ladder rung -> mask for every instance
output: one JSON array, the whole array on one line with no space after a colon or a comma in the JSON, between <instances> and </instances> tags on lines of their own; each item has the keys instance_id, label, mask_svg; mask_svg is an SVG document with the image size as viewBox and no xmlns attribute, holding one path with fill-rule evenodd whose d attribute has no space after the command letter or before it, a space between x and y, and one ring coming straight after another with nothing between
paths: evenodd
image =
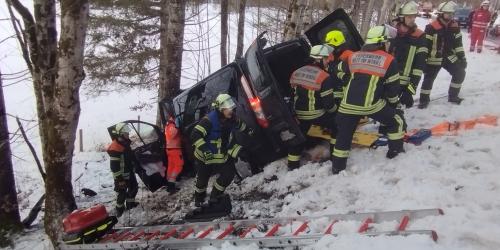
<instances>
[{"instance_id":1,"label":"ladder rung","mask_svg":"<svg viewBox=\"0 0 500 250\"><path fill-rule=\"evenodd\" d=\"M409 220L409 216L408 215L404 215L397 229L397 231L402 231L406 230L406 228L408 224Z\"/></svg>"},{"instance_id":2,"label":"ladder rung","mask_svg":"<svg viewBox=\"0 0 500 250\"><path fill-rule=\"evenodd\" d=\"M304 222L293 234L295 236L299 235L301 233L307 228L308 224L308 222Z\"/></svg>"},{"instance_id":3,"label":"ladder rung","mask_svg":"<svg viewBox=\"0 0 500 250\"><path fill-rule=\"evenodd\" d=\"M173 235L177 233L177 230L174 228L164 234L160 239L161 240L165 240L173 236Z\"/></svg>"},{"instance_id":4,"label":"ladder rung","mask_svg":"<svg viewBox=\"0 0 500 250\"><path fill-rule=\"evenodd\" d=\"M133 241L138 240L140 238L144 235L145 235L145 231L143 230L141 230L141 231L129 240Z\"/></svg>"},{"instance_id":5,"label":"ladder rung","mask_svg":"<svg viewBox=\"0 0 500 250\"><path fill-rule=\"evenodd\" d=\"M333 229L333 225L339 220L335 220L331 222L327 229L324 233L325 234L332 234Z\"/></svg>"},{"instance_id":6,"label":"ladder rung","mask_svg":"<svg viewBox=\"0 0 500 250\"><path fill-rule=\"evenodd\" d=\"M275 234L278 230L281 225L280 224L276 224L266 233L265 237L271 237L275 235Z\"/></svg>"},{"instance_id":7,"label":"ladder rung","mask_svg":"<svg viewBox=\"0 0 500 250\"><path fill-rule=\"evenodd\" d=\"M194 229L192 228L190 228L180 234L178 238L179 239L184 239L188 237L188 236L194 232Z\"/></svg>"},{"instance_id":8,"label":"ladder rung","mask_svg":"<svg viewBox=\"0 0 500 250\"><path fill-rule=\"evenodd\" d=\"M130 231L127 231L121 234L115 238L112 239L113 242L117 242L122 240L131 235L132 235L131 231L133 230L128 230Z\"/></svg>"},{"instance_id":9,"label":"ladder rung","mask_svg":"<svg viewBox=\"0 0 500 250\"><path fill-rule=\"evenodd\" d=\"M146 240L148 241L152 239L160 234L160 230L156 230L158 231L155 231L146 236L145 239Z\"/></svg>"},{"instance_id":10,"label":"ladder rung","mask_svg":"<svg viewBox=\"0 0 500 250\"><path fill-rule=\"evenodd\" d=\"M196 238L201 239L202 239L206 237L214 228L212 227L210 227L203 232Z\"/></svg>"},{"instance_id":11,"label":"ladder rung","mask_svg":"<svg viewBox=\"0 0 500 250\"><path fill-rule=\"evenodd\" d=\"M240 234L240 238L245 238L246 236L252 229L256 228L256 227L255 223L254 225L251 225L245 230Z\"/></svg>"},{"instance_id":12,"label":"ladder rung","mask_svg":"<svg viewBox=\"0 0 500 250\"><path fill-rule=\"evenodd\" d=\"M229 225L218 237L217 235L217 239L222 239L224 238L232 232L234 231L234 227L233 224L229 224Z\"/></svg>"},{"instance_id":13,"label":"ladder rung","mask_svg":"<svg viewBox=\"0 0 500 250\"><path fill-rule=\"evenodd\" d=\"M363 223L360 227L358 231L358 233L363 233L367 231L369 227L369 224L372 223L373 223L373 219L370 217L366 219L365 219Z\"/></svg>"},{"instance_id":14,"label":"ladder rung","mask_svg":"<svg viewBox=\"0 0 500 250\"><path fill-rule=\"evenodd\" d=\"M116 237L124 231L125 230L118 230L120 231L116 231L112 233L109 233L98 242L103 243Z\"/></svg>"}]
</instances>

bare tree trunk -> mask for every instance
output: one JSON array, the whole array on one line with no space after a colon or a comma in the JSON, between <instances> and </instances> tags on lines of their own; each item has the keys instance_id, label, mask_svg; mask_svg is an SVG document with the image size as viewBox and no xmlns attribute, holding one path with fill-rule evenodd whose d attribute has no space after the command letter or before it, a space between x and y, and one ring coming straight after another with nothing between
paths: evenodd
<instances>
[{"instance_id":1,"label":"bare tree trunk","mask_svg":"<svg viewBox=\"0 0 500 250\"><path fill-rule=\"evenodd\" d=\"M221 67L225 66L227 63L227 48L228 28L228 0L221 0L221 46L220 44Z\"/></svg>"},{"instance_id":2,"label":"bare tree trunk","mask_svg":"<svg viewBox=\"0 0 500 250\"><path fill-rule=\"evenodd\" d=\"M361 28L361 35L363 38L367 36L366 35L371 24L372 19L374 10L373 11L375 0L368 0L368 5L365 5L365 8Z\"/></svg>"},{"instance_id":3,"label":"bare tree trunk","mask_svg":"<svg viewBox=\"0 0 500 250\"><path fill-rule=\"evenodd\" d=\"M170 78L167 74L168 56L167 52L168 34L169 7L169 0L161 0L160 23L160 51L159 66L158 97L158 101L161 101L165 98L176 95L174 93L168 93L170 92L168 87ZM157 109L157 115L156 124L161 127L161 118L160 109Z\"/></svg>"},{"instance_id":4,"label":"bare tree trunk","mask_svg":"<svg viewBox=\"0 0 500 250\"><path fill-rule=\"evenodd\" d=\"M301 21L300 18L306 6L306 0L291 0L290 3L287 16L287 22L284 31L284 41L293 39L293 38L297 37L297 34L300 34L300 30L299 26Z\"/></svg>"},{"instance_id":5,"label":"bare tree trunk","mask_svg":"<svg viewBox=\"0 0 500 250\"><path fill-rule=\"evenodd\" d=\"M303 7L301 7L302 11L301 12L301 16L299 20L301 21L300 28L297 28L295 37L299 37L301 35L308 29L312 22L313 16L313 8L311 5L311 0L306 0Z\"/></svg>"},{"instance_id":6,"label":"bare tree trunk","mask_svg":"<svg viewBox=\"0 0 500 250\"><path fill-rule=\"evenodd\" d=\"M88 0L59 0L61 29L59 44L57 40L56 15L56 0L37 0L34 5L34 16L17 0L8 0L22 17L26 31L28 41L22 41L30 47L29 51L33 69L32 74L37 102L37 107L44 163L47 173L45 187L46 191L45 214L45 230L56 248L62 232L62 218L76 208L76 204L73 193L71 169L76 133L80 111L79 90L85 75L83 69L84 46L88 21L89 7Z\"/></svg>"},{"instance_id":7,"label":"bare tree trunk","mask_svg":"<svg viewBox=\"0 0 500 250\"><path fill-rule=\"evenodd\" d=\"M241 58L243 53L243 46L244 46L243 42L244 34L245 14L246 4L246 0L240 0L239 8L238 27L237 36L237 40L236 53L235 58Z\"/></svg>"},{"instance_id":8,"label":"bare tree trunk","mask_svg":"<svg viewBox=\"0 0 500 250\"><path fill-rule=\"evenodd\" d=\"M355 26L359 27L359 20L360 6L361 0L353 0L353 8L351 12L351 17L353 22Z\"/></svg>"},{"instance_id":9,"label":"bare tree trunk","mask_svg":"<svg viewBox=\"0 0 500 250\"><path fill-rule=\"evenodd\" d=\"M22 227L20 221L14 175L11 157L11 153L7 120L6 110L3 92L2 76L0 71L0 222L0 247L4 247L8 246L6 237L10 232L19 230Z\"/></svg>"},{"instance_id":10,"label":"bare tree trunk","mask_svg":"<svg viewBox=\"0 0 500 250\"><path fill-rule=\"evenodd\" d=\"M383 4L380 13L381 13L380 16L377 17L377 24L382 24L386 23L388 16L389 9L391 1L389 0L383 0Z\"/></svg>"},{"instance_id":11,"label":"bare tree trunk","mask_svg":"<svg viewBox=\"0 0 500 250\"><path fill-rule=\"evenodd\" d=\"M167 17L162 17L162 23L161 44L160 71L159 92L158 100L160 101L165 98L173 98L178 92L180 88L183 46L185 17L185 1L181 0L163 0L162 5L162 15ZM160 117L158 114L157 119L157 123L160 124Z\"/></svg>"}]
</instances>

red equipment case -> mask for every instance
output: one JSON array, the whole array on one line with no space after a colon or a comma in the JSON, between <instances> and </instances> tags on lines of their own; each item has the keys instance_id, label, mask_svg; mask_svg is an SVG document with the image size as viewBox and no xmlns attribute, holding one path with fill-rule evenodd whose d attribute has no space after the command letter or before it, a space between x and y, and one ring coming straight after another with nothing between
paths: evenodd
<instances>
[{"instance_id":1,"label":"red equipment case","mask_svg":"<svg viewBox=\"0 0 500 250\"><path fill-rule=\"evenodd\" d=\"M81 231L104 220L109 217L108 213L104 205L100 204L89 208L76 210L63 219L64 232L69 234L72 233L76 233Z\"/></svg>"}]
</instances>

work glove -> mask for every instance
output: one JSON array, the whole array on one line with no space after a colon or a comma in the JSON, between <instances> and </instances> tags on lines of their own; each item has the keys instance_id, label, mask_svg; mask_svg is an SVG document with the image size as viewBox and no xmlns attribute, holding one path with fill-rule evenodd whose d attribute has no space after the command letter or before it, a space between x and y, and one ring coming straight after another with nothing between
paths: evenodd
<instances>
[{"instance_id":1,"label":"work glove","mask_svg":"<svg viewBox=\"0 0 500 250\"><path fill-rule=\"evenodd\" d=\"M203 153L204 159L205 161L212 160L214 157L212 152L210 151L204 151Z\"/></svg>"},{"instance_id":2,"label":"work glove","mask_svg":"<svg viewBox=\"0 0 500 250\"><path fill-rule=\"evenodd\" d=\"M114 183L114 189L116 192L125 191L126 191L127 187L127 181L121 176L119 176L115 178Z\"/></svg>"},{"instance_id":3,"label":"work glove","mask_svg":"<svg viewBox=\"0 0 500 250\"><path fill-rule=\"evenodd\" d=\"M401 104L405 105L407 109L408 108L411 108L413 106L414 102L413 97L409 91L406 91L406 90L402 92L400 99Z\"/></svg>"}]
</instances>

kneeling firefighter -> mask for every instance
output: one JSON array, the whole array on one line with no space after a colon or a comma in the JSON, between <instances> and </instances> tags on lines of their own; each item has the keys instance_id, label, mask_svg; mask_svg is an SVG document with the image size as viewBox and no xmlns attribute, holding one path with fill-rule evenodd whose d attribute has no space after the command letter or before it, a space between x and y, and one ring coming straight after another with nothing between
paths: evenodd
<instances>
[{"instance_id":1,"label":"kneeling firefighter","mask_svg":"<svg viewBox=\"0 0 500 250\"><path fill-rule=\"evenodd\" d=\"M336 174L345 169L347 160L349 155L353 136L359 121L363 116L367 116L386 125L388 133L389 145L388 158L392 158L403 152L404 118L396 111L396 107L399 102L400 86L400 78L398 65L394 57L386 52L388 39L395 37L396 30L389 26L375 26L369 30L365 44L360 51L354 53L348 60L347 64L341 63L340 67L343 72L350 75L350 79L343 96L336 119L338 128L337 141L333 152L332 169L333 173Z\"/></svg>"},{"instance_id":2,"label":"kneeling firefighter","mask_svg":"<svg viewBox=\"0 0 500 250\"><path fill-rule=\"evenodd\" d=\"M112 132L114 138L107 150L110 157L110 167L113 174L114 182L114 189L117 193L116 204L116 212L118 217L122 215L124 211L135 207L139 204L135 200L138 190L138 184L135 176L134 167L136 160L134 155L130 147L131 141L129 138L130 127L124 123L117 123Z\"/></svg>"},{"instance_id":3,"label":"kneeling firefighter","mask_svg":"<svg viewBox=\"0 0 500 250\"><path fill-rule=\"evenodd\" d=\"M213 209L205 209L209 211L201 211L202 214L211 213L210 211L222 212L221 216L225 214L229 214L231 210L231 204L228 196L224 194L225 189L231 184L236 172L234 161L239 157L243 159L246 158L246 152L242 150L242 146L235 142L233 131L238 130L251 136L254 132L246 124L236 117L235 111L236 105L230 95L226 94L219 94L212 105L215 109L208 113L208 115L202 118L192 131L191 138L194 148L194 155L196 159L197 174L196 179L194 196L195 206L204 208L209 207L213 207ZM218 176L213 185L210 197L209 204L204 204L209 178L214 171Z\"/></svg>"},{"instance_id":4,"label":"kneeling firefighter","mask_svg":"<svg viewBox=\"0 0 500 250\"><path fill-rule=\"evenodd\" d=\"M317 125L329 130L331 135L330 144L330 154L335 144L336 127L335 122L335 116L337 108L334 92L341 92L342 87L339 82L335 82L333 78L325 71L328 58L333 49L327 45L316 45L311 48L309 61L306 65L294 71L290 78L290 83L293 89L294 99L294 107L301 131L306 134L312 125ZM292 170L300 167L300 156L304 145L291 146L288 150L288 169Z\"/></svg>"}]
</instances>

